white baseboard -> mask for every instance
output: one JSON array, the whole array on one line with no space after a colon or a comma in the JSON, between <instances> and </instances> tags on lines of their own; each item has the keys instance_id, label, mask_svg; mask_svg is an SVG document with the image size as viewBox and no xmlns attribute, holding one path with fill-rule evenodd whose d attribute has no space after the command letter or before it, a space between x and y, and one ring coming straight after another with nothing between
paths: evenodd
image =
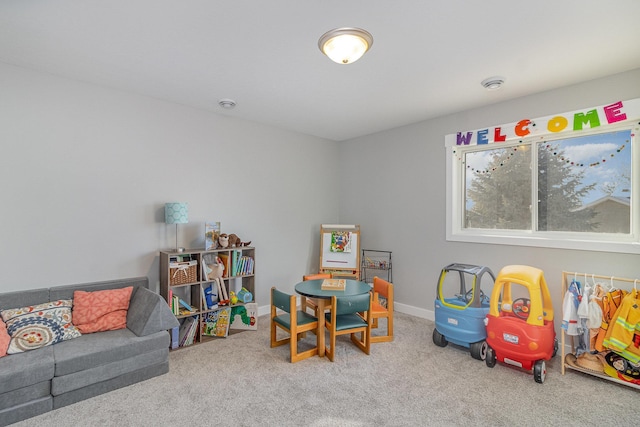
<instances>
[{"instance_id":1,"label":"white baseboard","mask_svg":"<svg viewBox=\"0 0 640 427\"><path fill-rule=\"evenodd\" d=\"M435 321L435 315L434 310L430 310L408 305L396 302L394 305L394 309L399 312L411 315L433 321Z\"/></svg>"}]
</instances>

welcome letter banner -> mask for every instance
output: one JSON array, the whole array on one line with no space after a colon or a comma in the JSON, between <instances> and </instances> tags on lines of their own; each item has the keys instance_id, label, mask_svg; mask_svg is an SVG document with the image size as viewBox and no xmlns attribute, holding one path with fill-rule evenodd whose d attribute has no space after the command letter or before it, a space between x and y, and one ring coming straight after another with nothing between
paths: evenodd
<instances>
[{"instance_id":1,"label":"welcome letter banner","mask_svg":"<svg viewBox=\"0 0 640 427\"><path fill-rule=\"evenodd\" d=\"M454 134L450 134L445 137L445 146L461 146L490 144L516 140L533 136L545 136L570 131L578 131L616 124L640 118L640 98L630 100L614 102L609 104L582 110L542 117L535 119L523 119L517 122L487 128L468 131L461 131Z\"/></svg>"}]
</instances>

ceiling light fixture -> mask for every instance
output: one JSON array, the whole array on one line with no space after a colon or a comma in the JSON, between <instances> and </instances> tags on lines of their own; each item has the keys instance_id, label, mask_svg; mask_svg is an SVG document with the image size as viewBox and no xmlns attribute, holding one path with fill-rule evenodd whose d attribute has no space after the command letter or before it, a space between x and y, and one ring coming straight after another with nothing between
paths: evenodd
<instances>
[{"instance_id":1,"label":"ceiling light fixture","mask_svg":"<svg viewBox=\"0 0 640 427\"><path fill-rule=\"evenodd\" d=\"M504 77L496 76L485 79L481 83L481 85L488 90L497 90L501 88L503 86L505 79Z\"/></svg>"},{"instance_id":2,"label":"ceiling light fixture","mask_svg":"<svg viewBox=\"0 0 640 427\"><path fill-rule=\"evenodd\" d=\"M218 102L219 106L225 109L232 109L236 106L236 102L230 99L220 99Z\"/></svg>"},{"instance_id":3,"label":"ceiling light fixture","mask_svg":"<svg viewBox=\"0 0 640 427\"><path fill-rule=\"evenodd\" d=\"M318 41L318 45L321 51L333 61L340 64L349 64L355 62L367 52L373 43L373 38L370 33L362 29L345 27L331 30L322 35Z\"/></svg>"}]
</instances>

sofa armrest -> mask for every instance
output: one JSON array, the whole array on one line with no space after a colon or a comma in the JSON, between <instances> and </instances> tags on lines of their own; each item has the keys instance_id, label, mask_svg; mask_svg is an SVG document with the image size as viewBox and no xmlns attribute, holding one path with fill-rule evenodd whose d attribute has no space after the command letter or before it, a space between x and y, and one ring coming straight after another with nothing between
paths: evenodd
<instances>
[{"instance_id":1,"label":"sofa armrest","mask_svg":"<svg viewBox=\"0 0 640 427\"><path fill-rule=\"evenodd\" d=\"M171 329L179 326L179 323L166 302L162 297L146 288L138 287L132 295L127 315L127 328L138 336L146 336L157 332Z\"/></svg>"}]
</instances>

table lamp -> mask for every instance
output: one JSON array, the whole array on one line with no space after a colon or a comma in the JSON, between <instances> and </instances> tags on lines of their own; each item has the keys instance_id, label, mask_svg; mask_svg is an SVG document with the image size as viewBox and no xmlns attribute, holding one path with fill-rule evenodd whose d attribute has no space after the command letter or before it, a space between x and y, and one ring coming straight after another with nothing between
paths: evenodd
<instances>
[{"instance_id":1,"label":"table lamp","mask_svg":"<svg viewBox=\"0 0 640 427\"><path fill-rule=\"evenodd\" d=\"M184 248L178 246L178 224L184 224L188 223L188 204L180 202L175 202L171 203L165 203L165 224L176 224L176 252L183 252Z\"/></svg>"}]
</instances>

